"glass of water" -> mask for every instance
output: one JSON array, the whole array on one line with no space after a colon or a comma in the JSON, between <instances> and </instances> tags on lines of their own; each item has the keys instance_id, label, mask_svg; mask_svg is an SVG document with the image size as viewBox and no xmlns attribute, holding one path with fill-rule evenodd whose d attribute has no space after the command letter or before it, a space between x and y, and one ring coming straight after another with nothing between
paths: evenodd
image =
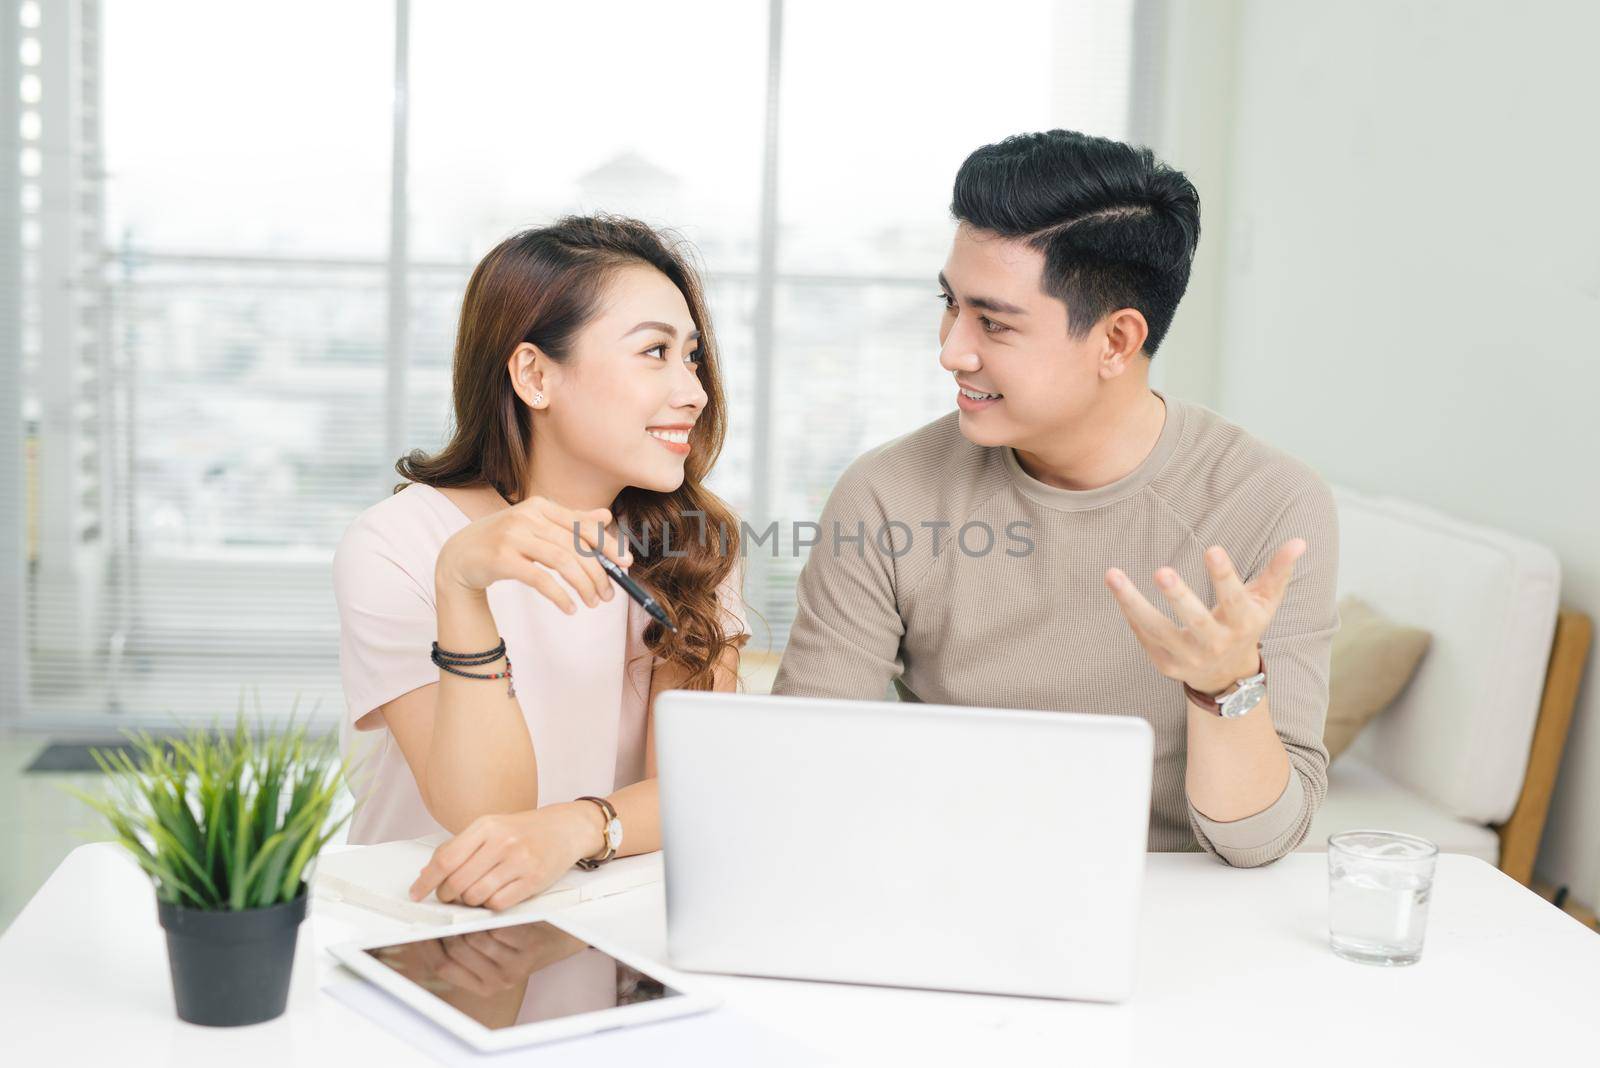
<instances>
[{"instance_id":1,"label":"glass of water","mask_svg":"<svg viewBox=\"0 0 1600 1068\"><path fill-rule=\"evenodd\" d=\"M1351 961L1388 966L1413 964L1420 958L1438 849L1433 842L1409 834L1376 830L1354 830L1332 834L1328 840L1330 911L1330 945L1335 954Z\"/></svg>"}]
</instances>

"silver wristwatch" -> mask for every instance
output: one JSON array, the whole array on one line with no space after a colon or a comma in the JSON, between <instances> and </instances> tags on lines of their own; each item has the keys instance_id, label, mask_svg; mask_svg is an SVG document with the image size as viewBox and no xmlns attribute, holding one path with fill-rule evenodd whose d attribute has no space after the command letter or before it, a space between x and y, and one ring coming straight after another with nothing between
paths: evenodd
<instances>
[{"instance_id":1,"label":"silver wristwatch","mask_svg":"<svg viewBox=\"0 0 1600 1068\"><path fill-rule=\"evenodd\" d=\"M1259 658L1259 644L1258 653L1260 669L1257 673L1238 680L1231 686L1214 695L1203 694L1185 684L1184 688L1187 695L1195 704L1224 718L1235 718L1245 715L1260 703L1266 696L1266 670L1264 658Z\"/></svg>"},{"instance_id":2,"label":"silver wristwatch","mask_svg":"<svg viewBox=\"0 0 1600 1068\"><path fill-rule=\"evenodd\" d=\"M1233 718L1245 715L1266 697L1265 675L1264 671L1237 681L1234 687L1217 696L1220 705L1218 714L1225 718Z\"/></svg>"}]
</instances>

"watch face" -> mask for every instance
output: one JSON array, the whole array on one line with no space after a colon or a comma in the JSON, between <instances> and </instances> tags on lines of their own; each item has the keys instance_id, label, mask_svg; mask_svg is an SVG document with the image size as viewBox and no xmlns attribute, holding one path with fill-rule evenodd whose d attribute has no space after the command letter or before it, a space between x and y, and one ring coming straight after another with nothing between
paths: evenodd
<instances>
[{"instance_id":1,"label":"watch face","mask_svg":"<svg viewBox=\"0 0 1600 1068\"><path fill-rule=\"evenodd\" d=\"M1255 707L1266 696L1266 687L1259 683L1241 688L1222 703L1220 713L1223 717L1232 718L1243 716Z\"/></svg>"},{"instance_id":2,"label":"watch face","mask_svg":"<svg viewBox=\"0 0 1600 1068\"><path fill-rule=\"evenodd\" d=\"M622 840L622 827L619 819L613 819L608 824L606 830L607 843L609 848L614 851L620 847Z\"/></svg>"}]
</instances>

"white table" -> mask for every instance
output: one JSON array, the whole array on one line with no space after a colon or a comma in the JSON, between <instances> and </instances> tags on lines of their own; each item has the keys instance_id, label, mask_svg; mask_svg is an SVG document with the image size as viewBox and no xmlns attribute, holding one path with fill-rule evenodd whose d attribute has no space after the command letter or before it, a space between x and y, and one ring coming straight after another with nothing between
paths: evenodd
<instances>
[{"instance_id":1,"label":"white table","mask_svg":"<svg viewBox=\"0 0 1600 1068\"><path fill-rule=\"evenodd\" d=\"M1202 854L1153 854L1148 865L1138 987L1131 1002L1109 1005L701 975L739 1013L848 1063L997 1065L1049 1062L1111 1065L1268 1064L1292 1068L1308 1064L1532 1064L1547 1056L1567 1064L1600 1060L1600 936L1486 864L1463 854L1440 856L1423 960L1410 968L1383 969L1340 960L1326 948L1326 860L1320 855L1294 854L1262 869L1231 869ZM404 932L407 927L348 905L316 900L302 935L288 1013L274 1022L238 1029L200 1028L177 1020L152 888L119 846L103 843L78 847L58 868L0 939L0 1064L170 1064L218 1065L369 1064L391 1067L429 1062L365 1017L318 990L335 964L323 947L348 938ZM663 898L656 885L578 906L564 914L638 952L664 960ZM997 908L1005 907L1002 872L997 872Z\"/></svg>"}]
</instances>

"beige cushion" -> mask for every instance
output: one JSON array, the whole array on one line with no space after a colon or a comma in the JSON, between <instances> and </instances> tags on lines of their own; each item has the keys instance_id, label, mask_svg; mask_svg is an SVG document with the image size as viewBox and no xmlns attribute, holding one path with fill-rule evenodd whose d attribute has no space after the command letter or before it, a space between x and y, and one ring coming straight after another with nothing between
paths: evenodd
<instances>
[{"instance_id":1,"label":"beige cushion","mask_svg":"<svg viewBox=\"0 0 1600 1068\"><path fill-rule=\"evenodd\" d=\"M1355 739L1362 728L1395 700L1414 674L1432 639L1428 631L1390 621L1357 597L1348 596L1339 602L1340 627L1332 640L1328 710L1324 740L1332 763Z\"/></svg>"}]
</instances>

